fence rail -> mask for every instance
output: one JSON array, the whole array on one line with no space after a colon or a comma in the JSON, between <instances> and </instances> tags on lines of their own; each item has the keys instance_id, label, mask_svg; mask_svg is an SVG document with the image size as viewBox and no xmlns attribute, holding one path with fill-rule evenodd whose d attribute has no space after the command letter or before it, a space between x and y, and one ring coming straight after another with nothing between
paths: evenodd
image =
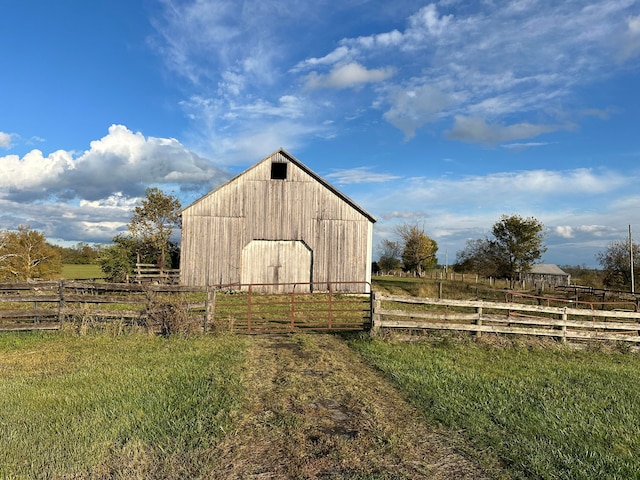
<instances>
[{"instance_id":1,"label":"fence rail","mask_svg":"<svg viewBox=\"0 0 640 480\"><path fill-rule=\"evenodd\" d=\"M564 340L573 339L626 341L640 343L640 314L635 308L629 309L629 302L607 303L607 309L582 308L567 306L561 307L515 303L502 303L482 301L448 300L374 294L372 305L372 328L373 332L383 329L445 330L474 332L481 336L483 332L492 333L558 337Z\"/></svg>"},{"instance_id":2,"label":"fence rail","mask_svg":"<svg viewBox=\"0 0 640 480\"><path fill-rule=\"evenodd\" d=\"M370 285L362 282L362 294L340 293L340 282L318 285L292 284L289 293L260 293L261 285L221 285L205 287L193 287L177 285L122 284L67 281L17 284L0 284L0 330L57 330L66 323L95 325L117 320L154 328L154 320L179 309L202 331L217 329L248 333L341 330L413 329L463 331L477 334L490 333L547 336L568 339L610 340L640 343L640 313L634 302L580 302L518 294L507 294L507 300L519 300L504 303L479 300L471 301L413 297L370 293Z\"/></svg>"},{"instance_id":3,"label":"fence rail","mask_svg":"<svg viewBox=\"0 0 640 480\"><path fill-rule=\"evenodd\" d=\"M180 280L180 269L164 269L153 264L136 263L136 267L133 275L128 280L135 283L149 283L172 284L178 284Z\"/></svg>"},{"instance_id":4,"label":"fence rail","mask_svg":"<svg viewBox=\"0 0 640 480\"><path fill-rule=\"evenodd\" d=\"M66 322L94 324L116 320L151 326L163 315L175 314L177 309L203 330L222 329L251 333L317 330L362 330L370 327L371 320L370 284L364 282L326 282L317 285L303 284L288 284L288 293L262 293L262 285L249 285L183 286L179 285L103 283L68 281L16 284L0 284L0 330L59 330ZM349 294L340 292L340 285L360 283L363 293Z\"/></svg>"}]
</instances>

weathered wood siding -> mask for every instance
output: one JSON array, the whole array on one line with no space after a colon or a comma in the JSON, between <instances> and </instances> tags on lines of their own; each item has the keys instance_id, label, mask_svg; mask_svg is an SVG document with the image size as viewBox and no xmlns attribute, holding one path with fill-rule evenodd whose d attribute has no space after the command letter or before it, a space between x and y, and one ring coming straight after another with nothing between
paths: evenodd
<instances>
[{"instance_id":1,"label":"weathered wood siding","mask_svg":"<svg viewBox=\"0 0 640 480\"><path fill-rule=\"evenodd\" d=\"M241 266L242 270L241 275L243 284L272 284L259 289L268 293L283 293L288 291L303 292L310 292L312 265L312 250L301 241L281 240L253 240L242 249Z\"/></svg>"},{"instance_id":2,"label":"weathered wood siding","mask_svg":"<svg viewBox=\"0 0 640 480\"><path fill-rule=\"evenodd\" d=\"M314 283L345 281L370 281L373 218L283 150L279 150L243 173L184 209L182 213L182 234L181 279L184 284L192 285L248 283L242 273L242 251L252 240L301 241L310 249L312 257L312 279ZM271 162L287 163L287 175L285 180L271 179ZM284 276L280 281L285 283L302 281L298 278ZM362 290L363 285L344 287L345 290Z\"/></svg>"}]
</instances>

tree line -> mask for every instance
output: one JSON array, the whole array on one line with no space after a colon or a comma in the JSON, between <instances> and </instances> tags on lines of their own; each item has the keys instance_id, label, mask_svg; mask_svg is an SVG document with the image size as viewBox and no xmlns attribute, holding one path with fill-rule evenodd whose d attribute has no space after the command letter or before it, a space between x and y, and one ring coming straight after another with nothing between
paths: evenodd
<instances>
[{"instance_id":1,"label":"tree line","mask_svg":"<svg viewBox=\"0 0 640 480\"><path fill-rule=\"evenodd\" d=\"M464 248L457 252L455 261L451 267L455 272L476 274L480 276L507 279L513 284L538 263L547 249L544 243L545 227L540 221L533 217L526 218L519 215L503 215L493 225L488 236L467 240ZM414 273L420 277L426 270L438 267L436 256L438 248L437 243L426 234L423 228L416 224L403 224L395 229L395 240L383 239L378 246L379 260L373 264L374 273L386 274L401 271ZM611 242L603 251L596 253L596 259L602 268L601 282L603 287L615 289L625 289L631 285L630 246L629 239ZM640 277L640 245L633 243L634 282L636 286ZM576 266L568 268L575 272L593 274L588 268Z\"/></svg>"},{"instance_id":2,"label":"tree line","mask_svg":"<svg viewBox=\"0 0 640 480\"><path fill-rule=\"evenodd\" d=\"M63 264L99 264L107 281L122 282L134 271L136 263L152 264L164 269L179 268L180 245L173 236L180 226L180 200L155 188L148 188L140 204L134 207L126 231L115 236L110 245L93 245L79 243L73 247L62 247L47 243L44 233L23 225L14 230L0 230L0 281L20 281L59 278ZM523 218L519 215L504 215L492 226L489 236L467 240L465 247L457 253L455 263L451 266L456 272L477 274L482 276L508 279L513 282L540 260L547 248L544 244L545 226L534 217ZM421 276L426 271L437 267L437 242L426 234L424 227L417 224L401 224L394 230L395 238L382 240L378 246L379 260L373 264L373 272L384 274L401 270ZM631 286L630 239L613 242L595 256L603 271L602 283L604 287L622 289ZM640 245L633 243L635 285L640 275Z\"/></svg>"}]
</instances>

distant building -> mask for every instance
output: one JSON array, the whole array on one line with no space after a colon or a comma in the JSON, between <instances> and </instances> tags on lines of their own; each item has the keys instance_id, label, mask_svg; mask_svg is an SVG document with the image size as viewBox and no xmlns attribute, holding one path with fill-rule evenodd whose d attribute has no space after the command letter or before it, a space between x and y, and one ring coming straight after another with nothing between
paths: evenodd
<instances>
[{"instance_id":1,"label":"distant building","mask_svg":"<svg viewBox=\"0 0 640 480\"><path fill-rule=\"evenodd\" d=\"M264 285L258 289L274 292L290 291L295 287L295 291L327 290L331 281L332 289L338 291L367 291L371 278L373 224L376 219L284 150L280 148L247 170L188 206L182 210L181 283L188 285Z\"/></svg>"},{"instance_id":2,"label":"distant building","mask_svg":"<svg viewBox=\"0 0 640 480\"><path fill-rule=\"evenodd\" d=\"M568 286L571 282L571 276L555 264L534 264L529 272L524 275L524 282L540 287L547 286Z\"/></svg>"}]
</instances>

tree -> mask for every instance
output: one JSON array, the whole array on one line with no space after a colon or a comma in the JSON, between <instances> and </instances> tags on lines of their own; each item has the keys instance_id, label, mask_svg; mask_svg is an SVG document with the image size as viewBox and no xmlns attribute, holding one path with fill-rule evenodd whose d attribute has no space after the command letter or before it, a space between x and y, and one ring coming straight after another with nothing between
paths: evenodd
<instances>
[{"instance_id":1,"label":"tree","mask_svg":"<svg viewBox=\"0 0 640 480\"><path fill-rule=\"evenodd\" d=\"M386 240L382 240L378 248L380 255L379 259L377 263L382 272L389 272L400 269L402 265L401 259L402 251L402 247L400 243L384 239Z\"/></svg>"},{"instance_id":2,"label":"tree","mask_svg":"<svg viewBox=\"0 0 640 480\"><path fill-rule=\"evenodd\" d=\"M493 225L492 233L495 238L496 253L504 266L506 275L512 282L516 279L517 275L528 272L536 260L540 259L543 253L547 250L543 244L544 234L544 225L533 217L523 218L518 215L509 216L503 215L500 220Z\"/></svg>"},{"instance_id":3,"label":"tree","mask_svg":"<svg viewBox=\"0 0 640 480\"><path fill-rule=\"evenodd\" d=\"M420 277L425 269L436 267L437 263L436 253L438 248L437 243L426 234L418 225L403 224L396 227L396 232L403 242L402 259L405 270L412 271L416 271Z\"/></svg>"},{"instance_id":4,"label":"tree","mask_svg":"<svg viewBox=\"0 0 640 480\"><path fill-rule=\"evenodd\" d=\"M630 250L629 239L611 242L605 250L596 254L596 258L603 269L604 275L603 283L606 287L621 288L631 286L631 273ZM640 272L640 246L633 242L634 276L635 283L637 286L638 275Z\"/></svg>"},{"instance_id":5,"label":"tree","mask_svg":"<svg viewBox=\"0 0 640 480\"><path fill-rule=\"evenodd\" d=\"M467 240L465 248L457 253L456 258L456 265L453 267L458 271L471 272L488 277L501 277L501 272L505 270L504 266L500 260L495 242L483 237L479 239L471 239Z\"/></svg>"},{"instance_id":6,"label":"tree","mask_svg":"<svg viewBox=\"0 0 640 480\"><path fill-rule=\"evenodd\" d=\"M53 247L46 242L45 235L41 232L31 230L29 226L21 225L17 231L0 231L0 278L18 281L25 281L33 279L53 279L61 273L61 260L60 253Z\"/></svg>"},{"instance_id":7,"label":"tree","mask_svg":"<svg viewBox=\"0 0 640 480\"><path fill-rule=\"evenodd\" d=\"M103 248L100 255L99 262L101 269L105 275L105 281L112 282L122 283L127 281L128 275L132 273L135 265L137 253L140 249L140 245L131 237L123 235L117 235L113 240L114 244L110 246Z\"/></svg>"},{"instance_id":8,"label":"tree","mask_svg":"<svg viewBox=\"0 0 640 480\"><path fill-rule=\"evenodd\" d=\"M493 238L484 238L473 240L468 240L465 248L457 253L456 268L463 271L471 271L481 275L508 278L513 282L519 274L529 271L534 262L539 259L546 249L543 245L544 233L544 227L539 221L532 217L524 219L518 215L508 216L504 215L492 227Z\"/></svg>"},{"instance_id":9,"label":"tree","mask_svg":"<svg viewBox=\"0 0 640 480\"><path fill-rule=\"evenodd\" d=\"M179 213L181 206L180 202L176 197L164 193L158 188L146 188L145 197L138 206L134 207L132 218L128 226L131 235L142 244L152 248L157 255L156 263L159 267L164 268L168 267L167 260L167 253L172 249L170 240L174 230L180 226L180 218Z\"/></svg>"},{"instance_id":10,"label":"tree","mask_svg":"<svg viewBox=\"0 0 640 480\"><path fill-rule=\"evenodd\" d=\"M52 246L60 253L63 264L95 264L100 256L100 246L91 246L85 242L81 242L72 247Z\"/></svg>"}]
</instances>

